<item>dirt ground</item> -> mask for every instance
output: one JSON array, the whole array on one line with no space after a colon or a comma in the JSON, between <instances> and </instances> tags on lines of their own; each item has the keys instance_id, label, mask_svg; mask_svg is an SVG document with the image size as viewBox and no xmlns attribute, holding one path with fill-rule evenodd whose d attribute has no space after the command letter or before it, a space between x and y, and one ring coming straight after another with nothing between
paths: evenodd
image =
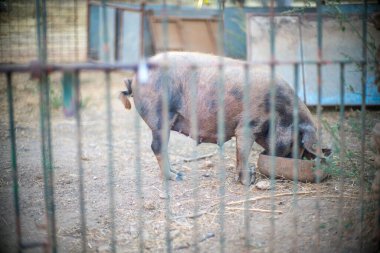
<instances>
[{"instance_id":1,"label":"dirt ground","mask_svg":"<svg viewBox=\"0 0 380 253\"><path fill-rule=\"evenodd\" d=\"M297 194L295 199L291 194L270 199L271 194L293 193L294 183L286 180L276 180L275 191L259 190L253 185L247 189L235 180L235 140L225 143L224 163L226 170L225 193L224 198L220 197L219 156L215 155L207 159L184 163L185 158L213 153L218 147L212 144L202 144L198 146L189 138L172 132L169 146L171 162L175 169L185 172L186 180L179 182L170 182L170 199L164 199L164 188L159 176L158 165L150 148L151 136L149 129L137 115L133 107L131 111L126 111L117 98L118 92L124 88L121 80L128 73L114 73L111 77L112 119L112 159L114 175L116 247L119 252L137 252L142 237L144 250L148 252L162 252L166 250L165 239L167 225L172 246L175 252L191 252L194 248L194 241L201 252L218 252L224 240L225 252L269 252L308 252L316 250L322 252L336 252L339 248L346 252L358 252L361 242L365 252L375 252L376 241L375 236L377 203L368 189L373 176L373 168L369 165L373 159L369 138L371 128L380 118L380 112L376 110L368 111L366 129L367 144L363 185L364 199L360 200L359 159L354 155L343 164L345 173L343 198L340 206L339 176L334 175L320 184L298 183L297 190L306 194ZM83 147L81 159L84 170L84 186L87 247L89 252L110 252L111 230L112 221L109 209L109 174L105 77L102 73L81 73L82 119L82 141ZM23 242L43 241L46 234L43 172L41 162L41 153L38 100L39 96L37 83L26 74L14 75L15 119L17 143L17 158L20 192L22 234ZM81 252L79 192L79 176L77 154L76 119L65 117L58 102L52 102L52 142L58 249L62 252ZM15 214L13 204L8 117L5 78L1 75L0 88L0 103L2 115L0 119L1 157L0 192L0 252L15 252ZM348 109L345 116L347 149L360 155L359 131L360 115L355 109ZM136 147L138 139L141 147L140 164L142 198L138 198L136 170ZM52 74L51 78L52 100L59 100L60 88L60 74ZM328 110L321 115L331 126L338 122L338 111ZM244 204L232 202L244 200L247 195L251 198L263 197L249 202L248 223L244 222ZM250 158L251 167L256 164L261 148L254 145ZM225 210L221 219L221 201ZM137 137L136 128L140 129L141 138ZM332 140L326 132L325 140ZM266 177L258 174L258 181ZM144 230L138 229L141 221ZM43 249L35 249L30 252L39 252ZM195 209L199 215L194 218ZM220 228L223 220L223 232ZM167 206L169 202L170 216Z\"/></svg>"}]
</instances>

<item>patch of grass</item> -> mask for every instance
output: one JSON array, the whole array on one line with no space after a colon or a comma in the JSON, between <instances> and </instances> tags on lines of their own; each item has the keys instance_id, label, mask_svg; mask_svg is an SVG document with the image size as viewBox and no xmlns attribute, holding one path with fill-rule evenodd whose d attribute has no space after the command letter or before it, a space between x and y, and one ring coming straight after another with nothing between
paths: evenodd
<instances>
[{"instance_id":1,"label":"patch of grass","mask_svg":"<svg viewBox=\"0 0 380 253\"><path fill-rule=\"evenodd\" d=\"M362 168L361 163L363 155L364 157L364 175L366 182L370 178L372 178L375 171L375 167L371 161L367 157L375 152L368 144L371 131L375 123L373 119L369 117L366 117L364 130L362 128L360 111L354 111L349 117L341 126L339 122L332 124L325 120L322 121L322 125L331 137L332 148L333 154L321 166L324 171L334 177L343 177L359 182ZM365 135L366 146L364 155L361 151L361 136L363 132ZM343 147L343 140L341 140L340 133L342 127L344 127L343 132L345 140L345 144ZM343 154L343 162L341 159L341 151Z\"/></svg>"}]
</instances>

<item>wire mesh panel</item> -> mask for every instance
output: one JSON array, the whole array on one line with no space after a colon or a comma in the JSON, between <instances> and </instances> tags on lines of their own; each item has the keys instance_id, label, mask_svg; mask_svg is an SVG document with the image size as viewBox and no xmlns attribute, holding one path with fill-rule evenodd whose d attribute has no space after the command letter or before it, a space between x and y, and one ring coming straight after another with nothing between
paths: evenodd
<instances>
[{"instance_id":1,"label":"wire mesh panel","mask_svg":"<svg viewBox=\"0 0 380 253\"><path fill-rule=\"evenodd\" d=\"M235 252L376 252L379 248L379 228L378 135L379 112L376 106L379 99L377 77L378 73L376 13L379 7L366 1L357 5L318 2L305 4L297 1L179 2L136 3L113 1L39 1L0 1L1 12L0 105L3 116L0 120L1 159L0 192L0 249L9 252ZM355 96L361 103L351 101L351 96Z\"/></svg>"},{"instance_id":2,"label":"wire mesh panel","mask_svg":"<svg viewBox=\"0 0 380 253\"><path fill-rule=\"evenodd\" d=\"M85 1L59 1L59 0L46 1L47 21L46 19L47 36L48 58L49 62L64 63L85 60L86 51L86 6ZM36 1L2 1L1 20L1 38L0 59L1 63L27 63L37 58L38 56L36 16Z\"/></svg>"}]
</instances>

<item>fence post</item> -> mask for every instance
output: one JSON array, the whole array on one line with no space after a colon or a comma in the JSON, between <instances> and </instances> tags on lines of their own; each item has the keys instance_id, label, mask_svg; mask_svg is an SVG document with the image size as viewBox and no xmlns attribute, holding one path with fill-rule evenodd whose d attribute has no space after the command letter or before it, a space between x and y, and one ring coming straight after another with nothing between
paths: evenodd
<instances>
[{"instance_id":1,"label":"fence post","mask_svg":"<svg viewBox=\"0 0 380 253\"><path fill-rule=\"evenodd\" d=\"M44 182L45 204L46 205L48 242L47 243L48 251L53 252L57 252L56 224L55 217L55 213L53 171L52 161L51 136L50 110L49 101L49 82L46 70L39 71L40 103L40 117L41 139L42 160L43 166ZM47 62L47 26L46 19L47 15L46 10L46 0L36 0L37 41L39 61L42 66L45 66Z\"/></svg>"}]
</instances>

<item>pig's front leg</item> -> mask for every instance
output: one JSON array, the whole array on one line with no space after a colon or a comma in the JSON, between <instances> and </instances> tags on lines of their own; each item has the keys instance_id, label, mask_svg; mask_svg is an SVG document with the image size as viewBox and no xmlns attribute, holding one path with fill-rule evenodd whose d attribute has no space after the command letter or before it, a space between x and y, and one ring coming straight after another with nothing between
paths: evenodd
<instances>
[{"instance_id":1,"label":"pig's front leg","mask_svg":"<svg viewBox=\"0 0 380 253\"><path fill-rule=\"evenodd\" d=\"M161 130L152 130L152 141L151 148L155 155L159 165L161 171L160 175L162 179L169 179L175 181L181 181L183 176L182 173L176 171L171 168L170 163L168 152L168 144L170 132L169 130L167 137L168 137L165 141L161 136ZM165 169L165 161L166 161L168 169ZM166 152L163 151L165 150Z\"/></svg>"},{"instance_id":2,"label":"pig's front leg","mask_svg":"<svg viewBox=\"0 0 380 253\"><path fill-rule=\"evenodd\" d=\"M243 129L239 129L236 133L236 158L237 162L236 165L237 179L244 185L249 185L253 183L255 179L254 169L250 168L248 160L252 146L255 140L255 139L250 129L247 129L247 136L243 133Z\"/></svg>"}]
</instances>

